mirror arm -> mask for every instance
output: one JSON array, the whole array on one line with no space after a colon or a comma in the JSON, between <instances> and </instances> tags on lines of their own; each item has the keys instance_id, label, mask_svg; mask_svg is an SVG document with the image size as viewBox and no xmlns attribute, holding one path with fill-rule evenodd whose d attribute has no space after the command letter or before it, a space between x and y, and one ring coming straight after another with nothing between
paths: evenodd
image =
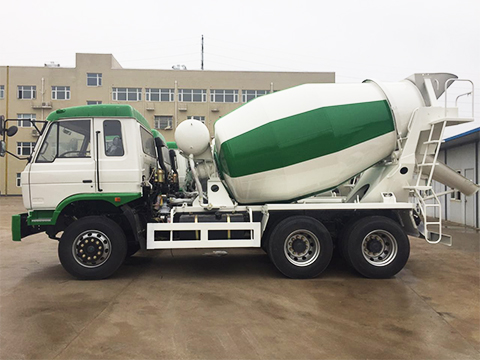
<instances>
[{"instance_id":1,"label":"mirror arm","mask_svg":"<svg viewBox=\"0 0 480 360\"><path fill-rule=\"evenodd\" d=\"M29 161L31 158L31 156L22 158L13 153L11 153L11 152L7 150L6 153L7 153L15 158L19 160L25 160Z\"/></svg>"}]
</instances>

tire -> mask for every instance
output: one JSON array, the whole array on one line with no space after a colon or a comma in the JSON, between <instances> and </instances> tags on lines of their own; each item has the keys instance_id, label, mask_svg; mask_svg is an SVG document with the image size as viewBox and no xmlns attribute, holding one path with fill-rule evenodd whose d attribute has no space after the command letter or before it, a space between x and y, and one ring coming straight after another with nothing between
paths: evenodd
<instances>
[{"instance_id":1,"label":"tire","mask_svg":"<svg viewBox=\"0 0 480 360\"><path fill-rule=\"evenodd\" d=\"M313 278L317 276L325 270L331 261L333 253L333 243L330 235L325 226L315 219L305 216L293 216L280 221L275 227L272 232L268 242L268 253L272 261L279 271L289 278Z\"/></svg>"},{"instance_id":2,"label":"tire","mask_svg":"<svg viewBox=\"0 0 480 360\"><path fill-rule=\"evenodd\" d=\"M127 241L121 228L113 221L105 217L95 216L88 216L80 219L71 224L65 231L59 242L58 253L60 261L65 270L75 277L82 279L96 280L107 278L113 274L122 264L126 258L127 250Z\"/></svg>"},{"instance_id":3,"label":"tire","mask_svg":"<svg viewBox=\"0 0 480 360\"><path fill-rule=\"evenodd\" d=\"M389 278L393 276L403 269L408 260L410 252L410 247L409 240L402 228L398 223L389 218L381 216L371 216L359 220L352 225L345 234L346 237L342 240L342 251L347 262L360 274L368 278Z\"/></svg>"}]
</instances>

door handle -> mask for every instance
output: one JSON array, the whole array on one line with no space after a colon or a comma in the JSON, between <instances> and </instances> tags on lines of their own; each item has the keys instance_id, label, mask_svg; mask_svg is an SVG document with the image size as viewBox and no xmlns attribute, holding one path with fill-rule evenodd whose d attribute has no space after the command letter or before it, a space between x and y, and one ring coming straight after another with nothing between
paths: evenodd
<instances>
[{"instance_id":1,"label":"door handle","mask_svg":"<svg viewBox=\"0 0 480 360\"><path fill-rule=\"evenodd\" d=\"M90 180L83 180L83 183L91 183L94 181Z\"/></svg>"}]
</instances>

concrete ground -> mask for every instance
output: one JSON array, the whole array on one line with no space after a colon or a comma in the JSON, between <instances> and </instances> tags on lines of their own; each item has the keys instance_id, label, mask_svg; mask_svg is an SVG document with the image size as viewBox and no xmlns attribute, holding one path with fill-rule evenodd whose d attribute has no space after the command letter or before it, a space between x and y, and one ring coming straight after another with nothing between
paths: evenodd
<instances>
[{"instance_id":1,"label":"concrete ground","mask_svg":"<svg viewBox=\"0 0 480 360\"><path fill-rule=\"evenodd\" d=\"M37 234L17 243L10 241L10 214L23 212L21 199L1 197L0 205L0 359L480 359L480 280L479 233L472 230L453 226L447 230L454 236L454 246L430 245L421 240L412 238L411 256L406 268L394 278L386 280L371 280L362 278L349 270L340 258L335 258L324 274L313 280L293 280L282 277L261 250L237 250L224 257L206 256L204 251L155 251L139 253L129 260L112 278L102 281L77 281L64 271L57 258L57 242L49 239L43 234Z\"/></svg>"}]
</instances>

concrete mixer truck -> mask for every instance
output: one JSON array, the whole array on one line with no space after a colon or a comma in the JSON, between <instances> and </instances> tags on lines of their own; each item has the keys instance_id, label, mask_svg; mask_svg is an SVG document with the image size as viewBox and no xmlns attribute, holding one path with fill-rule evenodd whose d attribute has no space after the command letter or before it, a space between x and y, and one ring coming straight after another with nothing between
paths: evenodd
<instances>
[{"instance_id":1,"label":"concrete mixer truck","mask_svg":"<svg viewBox=\"0 0 480 360\"><path fill-rule=\"evenodd\" d=\"M162 135L151 128L143 116L128 105L105 105L83 106L56 110L49 115L40 137L21 177L23 200L27 212L12 216L12 235L15 242L34 233L45 232L49 238L58 240L58 254L63 267L76 278L101 279L111 276L137 249L198 249L263 248L279 271L290 278L309 278L317 276L328 267L335 246L351 267L367 278L389 278L405 267L410 251L408 235L420 237L431 243L451 243L451 238L442 232L441 219L428 218L429 209L441 210L439 200L432 187L433 179L467 194L477 192L479 186L436 161L445 127L471 121L473 117L459 117L458 108L440 104L439 99L458 78L451 74L415 74L400 82L389 83L367 80L359 84L306 84L257 98L216 121L214 139L202 122L187 119L176 128L175 139L179 149L169 149ZM338 194L335 189L353 178L349 193ZM12 129L2 124L3 133L14 134Z\"/></svg>"}]
</instances>

